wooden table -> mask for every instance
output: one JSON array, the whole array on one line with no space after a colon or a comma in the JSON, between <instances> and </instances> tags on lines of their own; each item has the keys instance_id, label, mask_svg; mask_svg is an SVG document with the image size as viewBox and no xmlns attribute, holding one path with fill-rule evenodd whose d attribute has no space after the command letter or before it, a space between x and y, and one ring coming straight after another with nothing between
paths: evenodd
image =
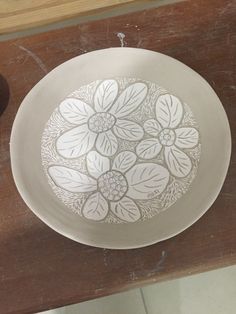
<instances>
[{"instance_id":1,"label":"wooden table","mask_svg":"<svg viewBox=\"0 0 236 314\"><path fill-rule=\"evenodd\" d=\"M123 7L126 8L135 7L136 3L144 2L146 0L69 0L42 0L38 1L20 0L14 1L0 0L0 34L27 29L30 27L40 26L80 16L89 15L93 14Z\"/></svg>"},{"instance_id":2,"label":"wooden table","mask_svg":"<svg viewBox=\"0 0 236 314\"><path fill-rule=\"evenodd\" d=\"M29 313L83 301L156 282L192 274L236 263L236 156L234 147L236 138L236 0L194 0L174 4L159 8L54 31L21 39L0 43L0 72L7 81L10 89L10 101L0 120L0 313ZM9 138L12 124L17 110L22 100L29 90L49 71L64 61L88 51L121 45L117 33L125 34L124 42L127 46L145 48L165 53L182 61L200 73L213 87L221 99L230 120L233 142L233 148L231 164L226 181L219 197L210 210L193 226L176 237L142 249L118 251L94 248L76 243L56 233L34 216L21 199L16 189L11 175L9 149ZM2 98L8 99L6 86L0 88L5 90Z\"/></svg>"}]
</instances>

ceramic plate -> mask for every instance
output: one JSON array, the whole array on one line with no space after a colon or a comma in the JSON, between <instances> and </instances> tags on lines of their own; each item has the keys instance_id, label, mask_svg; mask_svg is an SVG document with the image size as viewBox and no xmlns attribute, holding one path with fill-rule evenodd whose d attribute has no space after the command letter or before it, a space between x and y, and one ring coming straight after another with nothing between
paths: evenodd
<instances>
[{"instance_id":1,"label":"ceramic plate","mask_svg":"<svg viewBox=\"0 0 236 314\"><path fill-rule=\"evenodd\" d=\"M190 68L176 60L162 54L142 49L126 48L113 48L91 52L72 59L57 67L42 79L29 93L23 101L18 112L13 126L10 145L12 169L16 185L25 202L37 216L53 229L67 237L85 244L108 248L134 248L149 245L173 236L187 228L202 216L215 200L223 184L228 168L231 149L231 141L229 125L225 112L219 99L206 81Z\"/></svg>"}]
</instances>

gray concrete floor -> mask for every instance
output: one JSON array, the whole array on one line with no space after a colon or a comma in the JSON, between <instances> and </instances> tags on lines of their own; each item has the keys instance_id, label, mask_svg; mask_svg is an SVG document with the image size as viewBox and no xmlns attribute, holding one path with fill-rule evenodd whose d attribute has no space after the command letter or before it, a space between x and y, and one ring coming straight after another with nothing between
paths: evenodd
<instances>
[{"instance_id":1,"label":"gray concrete floor","mask_svg":"<svg viewBox=\"0 0 236 314\"><path fill-rule=\"evenodd\" d=\"M44 312L46 314L232 314L236 313L236 266L225 268L162 283L158 283L141 289L137 289L122 293L70 306Z\"/></svg>"}]
</instances>

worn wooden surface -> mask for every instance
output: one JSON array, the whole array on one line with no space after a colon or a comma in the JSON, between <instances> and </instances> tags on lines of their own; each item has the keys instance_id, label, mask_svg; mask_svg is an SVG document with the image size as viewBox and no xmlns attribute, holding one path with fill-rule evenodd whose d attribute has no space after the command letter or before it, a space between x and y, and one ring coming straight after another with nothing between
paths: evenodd
<instances>
[{"instance_id":1,"label":"worn wooden surface","mask_svg":"<svg viewBox=\"0 0 236 314\"><path fill-rule=\"evenodd\" d=\"M134 4L138 2L143 2L146 0L73 0L30 0L0 0L0 34L27 29L30 27L40 26L66 19L95 13L102 10L105 11L112 8L117 8L131 4Z\"/></svg>"},{"instance_id":2,"label":"worn wooden surface","mask_svg":"<svg viewBox=\"0 0 236 314\"><path fill-rule=\"evenodd\" d=\"M10 87L10 102L0 118L0 313L29 313L78 302L110 294L127 289L164 280L187 275L236 263L236 156L234 147L236 138L236 27L235 21L236 4L234 0L217 1L193 0L156 9L77 26L0 44L0 72L6 79ZM196 223L190 228L172 239L141 249L120 251L99 249L78 244L56 233L34 216L21 199L15 188L11 174L9 156L9 138L13 120L21 101L28 91L49 71L62 62L80 54L97 49L121 45L117 35L118 31L125 34L125 46L146 48L165 53L182 61L200 73L213 87L221 99L230 120L233 142L232 160L228 175L221 194L210 210Z\"/></svg>"}]
</instances>

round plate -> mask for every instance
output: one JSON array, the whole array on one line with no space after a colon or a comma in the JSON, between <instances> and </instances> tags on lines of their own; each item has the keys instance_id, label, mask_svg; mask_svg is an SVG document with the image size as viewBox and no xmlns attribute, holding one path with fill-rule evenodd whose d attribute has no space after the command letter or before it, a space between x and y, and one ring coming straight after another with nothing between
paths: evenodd
<instances>
[{"instance_id":1,"label":"round plate","mask_svg":"<svg viewBox=\"0 0 236 314\"><path fill-rule=\"evenodd\" d=\"M178 61L162 54L142 49L128 48L110 48L85 54L67 61L50 72L31 90L22 102L13 125L10 146L12 171L16 185L24 201L37 216L57 232L78 242L99 247L121 249L143 247L171 237L186 229L202 216L215 200L223 184L229 164L231 149L231 141L230 130L226 114L218 97L206 81L190 68Z\"/></svg>"}]
</instances>

